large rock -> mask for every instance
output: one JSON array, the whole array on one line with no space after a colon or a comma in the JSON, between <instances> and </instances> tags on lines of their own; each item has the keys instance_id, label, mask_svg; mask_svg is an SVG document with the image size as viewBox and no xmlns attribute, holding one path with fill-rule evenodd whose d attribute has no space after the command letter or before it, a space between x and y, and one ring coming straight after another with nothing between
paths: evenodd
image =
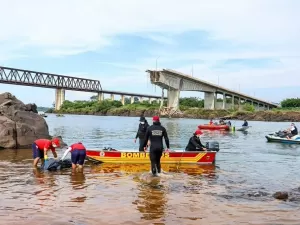
<instances>
[{"instance_id":1,"label":"large rock","mask_svg":"<svg viewBox=\"0 0 300 225\"><path fill-rule=\"evenodd\" d=\"M48 126L44 118L36 113L37 112L35 104L25 104L10 93L7 92L0 95L0 147L5 148L25 148L30 147L34 140L41 138L50 138Z\"/></svg>"}]
</instances>

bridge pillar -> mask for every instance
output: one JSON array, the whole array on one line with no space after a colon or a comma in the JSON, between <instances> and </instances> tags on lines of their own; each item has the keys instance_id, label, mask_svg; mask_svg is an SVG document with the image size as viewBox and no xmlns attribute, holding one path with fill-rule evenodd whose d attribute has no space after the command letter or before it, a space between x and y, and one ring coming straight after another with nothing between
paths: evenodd
<instances>
[{"instance_id":1,"label":"bridge pillar","mask_svg":"<svg viewBox=\"0 0 300 225\"><path fill-rule=\"evenodd\" d=\"M140 103L144 102L143 101L143 97L140 97Z\"/></svg>"},{"instance_id":2,"label":"bridge pillar","mask_svg":"<svg viewBox=\"0 0 300 225\"><path fill-rule=\"evenodd\" d=\"M100 103L104 98L104 94L102 92L98 92L97 99Z\"/></svg>"},{"instance_id":3,"label":"bridge pillar","mask_svg":"<svg viewBox=\"0 0 300 225\"><path fill-rule=\"evenodd\" d=\"M149 98L149 102L151 105L152 101L152 98Z\"/></svg>"},{"instance_id":4,"label":"bridge pillar","mask_svg":"<svg viewBox=\"0 0 300 225\"><path fill-rule=\"evenodd\" d=\"M233 94L232 96L232 109L235 109L235 102L234 99L235 101L235 96Z\"/></svg>"},{"instance_id":5,"label":"bridge pillar","mask_svg":"<svg viewBox=\"0 0 300 225\"><path fill-rule=\"evenodd\" d=\"M178 110L179 108L179 101L180 91L178 90L168 90L167 95L168 98L167 105L168 108L172 108L174 110ZM163 99L160 100L163 101Z\"/></svg>"},{"instance_id":6,"label":"bridge pillar","mask_svg":"<svg viewBox=\"0 0 300 225\"><path fill-rule=\"evenodd\" d=\"M121 101L122 105L125 105L125 96L123 95L121 95Z\"/></svg>"},{"instance_id":7,"label":"bridge pillar","mask_svg":"<svg viewBox=\"0 0 300 225\"><path fill-rule=\"evenodd\" d=\"M222 109L226 109L226 95L227 94L223 93L223 100Z\"/></svg>"},{"instance_id":8,"label":"bridge pillar","mask_svg":"<svg viewBox=\"0 0 300 225\"><path fill-rule=\"evenodd\" d=\"M210 109L214 110L215 109L216 99L216 94L214 93L205 92L204 95L204 108L206 109Z\"/></svg>"},{"instance_id":9,"label":"bridge pillar","mask_svg":"<svg viewBox=\"0 0 300 225\"><path fill-rule=\"evenodd\" d=\"M114 94L111 94L111 101L114 101Z\"/></svg>"},{"instance_id":10,"label":"bridge pillar","mask_svg":"<svg viewBox=\"0 0 300 225\"><path fill-rule=\"evenodd\" d=\"M133 104L134 102L134 96L131 96L130 99L130 103Z\"/></svg>"},{"instance_id":11,"label":"bridge pillar","mask_svg":"<svg viewBox=\"0 0 300 225\"><path fill-rule=\"evenodd\" d=\"M60 109L62 105L65 100L65 90L63 89L56 89L55 98L55 110L58 110L56 111L60 110Z\"/></svg>"}]
</instances>

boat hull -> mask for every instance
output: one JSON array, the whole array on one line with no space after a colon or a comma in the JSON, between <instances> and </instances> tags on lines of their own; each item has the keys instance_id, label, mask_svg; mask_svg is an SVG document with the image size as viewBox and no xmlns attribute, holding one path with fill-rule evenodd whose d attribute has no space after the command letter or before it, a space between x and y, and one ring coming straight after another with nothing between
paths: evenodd
<instances>
[{"instance_id":1,"label":"boat hull","mask_svg":"<svg viewBox=\"0 0 300 225\"><path fill-rule=\"evenodd\" d=\"M205 124L203 125L199 125L198 127L199 129L210 130L230 130L230 126L226 125L213 125Z\"/></svg>"},{"instance_id":2,"label":"boat hull","mask_svg":"<svg viewBox=\"0 0 300 225\"><path fill-rule=\"evenodd\" d=\"M122 163L137 164L142 163L140 164L150 163L149 152L140 152L116 151L94 150L87 150L87 156L88 160L100 162L105 163ZM161 160L161 164L174 164L178 163L185 164L211 164L215 163L216 151L198 151L192 152L173 152L163 153Z\"/></svg>"},{"instance_id":3,"label":"boat hull","mask_svg":"<svg viewBox=\"0 0 300 225\"><path fill-rule=\"evenodd\" d=\"M235 130L240 131L245 131L250 127L248 126L245 126L241 127Z\"/></svg>"},{"instance_id":4,"label":"boat hull","mask_svg":"<svg viewBox=\"0 0 300 225\"><path fill-rule=\"evenodd\" d=\"M297 135L296 137L292 137L291 139L283 138L277 136L271 135L267 135L265 136L268 142L276 142L283 143L296 144L300 144L300 136Z\"/></svg>"}]
</instances>

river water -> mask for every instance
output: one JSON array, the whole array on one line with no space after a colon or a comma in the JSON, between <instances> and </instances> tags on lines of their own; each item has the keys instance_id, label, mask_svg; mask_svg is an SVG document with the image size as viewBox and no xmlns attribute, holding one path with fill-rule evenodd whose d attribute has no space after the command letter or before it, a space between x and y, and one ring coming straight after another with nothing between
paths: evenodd
<instances>
[{"instance_id":1,"label":"river water","mask_svg":"<svg viewBox=\"0 0 300 225\"><path fill-rule=\"evenodd\" d=\"M166 173L158 178L152 178L149 173L150 169L149 165L119 165L105 164L99 165L87 164L83 174L77 173L72 174L69 169L57 172L42 172L32 168L32 150L0 150L0 224L77 224L169 224L173 225L190 224L300 224L299 206L300 184L299 180L300 147L294 145L271 143L267 143L264 136L269 133L287 127L290 123L260 122L250 122L251 127L248 132L223 132L217 131L205 132L202 138L202 142L211 141L218 141L220 145L220 151L217 156L216 164L203 166L192 165L186 166L164 165L163 169ZM133 117L108 117L73 115L58 117L49 114L47 120L51 134L61 135L68 144L81 140L90 149L100 149L104 147L112 147L124 150L134 149L138 152L138 145L133 142L137 127L139 118ZM162 123L167 129L172 149L184 149L192 132L196 129L198 124L208 123L204 120L186 119L162 119ZM293 200L283 201L274 199L271 195L277 191L287 191L291 193ZM233 121L236 126L241 125L243 121ZM64 152L58 149L59 156Z\"/></svg>"}]
</instances>

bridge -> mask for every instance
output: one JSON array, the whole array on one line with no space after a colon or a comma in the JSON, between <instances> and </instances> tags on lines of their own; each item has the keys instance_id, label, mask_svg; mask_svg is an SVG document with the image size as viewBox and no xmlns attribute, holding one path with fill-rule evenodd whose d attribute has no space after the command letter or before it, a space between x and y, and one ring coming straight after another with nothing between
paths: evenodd
<instances>
[{"instance_id":1,"label":"bridge","mask_svg":"<svg viewBox=\"0 0 300 225\"><path fill-rule=\"evenodd\" d=\"M131 97L131 105L134 101L134 97L139 97L141 102L145 98L149 98L149 102L160 99L162 100L161 96L150 95L134 93L127 92L123 92L108 90L103 90L100 81L82 78L60 75L49 73L39 72L35 71L4 67L0 66L0 83L16 85L31 86L36 87L49 88L56 89L55 96L55 110L59 110L65 100L65 90L88 92L97 93L98 95L98 101L104 100L104 94L110 94L111 100L114 100L114 95L120 95L122 104L125 105L125 96Z\"/></svg>"},{"instance_id":2,"label":"bridge","mask_svg":"<svg viewBox=\"0 0 300 225\"><path fill-rule=\"evenodd\" d=\"M150 76L151 83L161 87L163 89L168 90L168 97L167 110L172 114L176 113L179 109L179 101L180 91L195 91L204 92L204 109L225 109L236 108L236 105L239 109L243 104L248 103L254 105L257 110L264 110L273 108L278 107L278 105L258 98L249 96L245 94L228 89L218 85L213 84L197 78L169 69L165 69L161 70L148 70L146 71ZM220 93L223 97L223 102L217 102L217 98ZM230 96L230 99L226 98Z\"/></svg>"}]
</instances>

